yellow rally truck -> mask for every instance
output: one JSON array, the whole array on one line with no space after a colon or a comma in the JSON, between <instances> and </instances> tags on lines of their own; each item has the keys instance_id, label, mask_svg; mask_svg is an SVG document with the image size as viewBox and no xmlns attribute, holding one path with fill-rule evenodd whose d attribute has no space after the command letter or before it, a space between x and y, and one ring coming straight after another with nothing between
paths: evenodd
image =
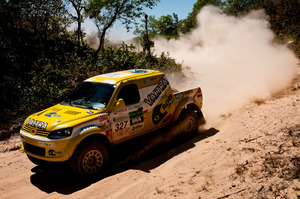
<instances>
[{"instance_id":1,"label":"yellow rally truck","mask_svg":"<svg viewBox=\"0 0 300 199\"><path fill-rule=\"evenodd\" d=\"M182 132L191 135L198 131L198 126L204 123L204 119L201 111L202 103L202 93L200 87L180 92L174 93L164 73L152 70L136 69L105 74L89 78L77 86L66 101L34 114L30 115L25 121L20 131L20 135L22 142L22 148L26 153L29 159L36 164L51 162L67 162L74 174L83 175L95 175L103 172L108 163L110 147L117 144L168 125L182 123Z\"/></svg>"}]
</instances>

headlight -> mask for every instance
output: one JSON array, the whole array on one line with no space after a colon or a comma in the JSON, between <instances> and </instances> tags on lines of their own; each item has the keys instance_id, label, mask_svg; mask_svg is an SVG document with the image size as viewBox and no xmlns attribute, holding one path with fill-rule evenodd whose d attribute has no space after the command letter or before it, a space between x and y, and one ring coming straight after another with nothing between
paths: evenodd
<instances>
[{"instance_id":1,"label":"headlight","mask_svg":"<svg viewBox=\"0 0 300 199\"><path fill-rule=\"evenodd\" d=\"M56 131L51 131L48 136L49 139L59 139L71 136L72 132L72 128L64 128L66 129L54 130Z\"/></svg>"}]
</instances>

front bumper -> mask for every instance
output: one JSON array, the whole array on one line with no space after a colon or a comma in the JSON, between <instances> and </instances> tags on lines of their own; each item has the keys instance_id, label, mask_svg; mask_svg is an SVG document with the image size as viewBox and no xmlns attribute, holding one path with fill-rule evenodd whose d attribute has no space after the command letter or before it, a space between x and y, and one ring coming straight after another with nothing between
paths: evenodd
<instances>
[{"instance_id":1,"label":"front bumper","mask_svg":"<svg viewBox=\"0 0 300 199\"><path fill-rule=\"evenodd\" d=\"M54 162L59 162L68 160L72 155L76 145L72 143L70 138L59 139L57 140L49 139L45 137L34 135L33 135L22 130L20 131L20 135L22 142L22 150L27 154L38 159Z\"/></svg>"}]
</instances>

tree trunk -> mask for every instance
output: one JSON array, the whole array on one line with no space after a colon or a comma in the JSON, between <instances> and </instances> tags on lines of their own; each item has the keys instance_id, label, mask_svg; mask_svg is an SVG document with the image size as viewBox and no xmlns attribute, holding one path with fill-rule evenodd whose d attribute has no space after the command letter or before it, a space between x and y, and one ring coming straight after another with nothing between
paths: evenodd
<instances>
[{"instance_id":1,"label":"tree trunk","mask_svg":"<svg viewBox=\"0 0 300 199\"><path fill-rule=\"evenodd\" d=\"M102 32L101 33L99 40L100 40L99 43L98 49L95 51L93 63L94 61L95 63L98 57L98 55L100 52L104 52L104 47L105 39L106 31L112 26L114 22L117 18L118 12L118 10L117 10L109 23L104 27Z\"/></svg>"}]
</instances>

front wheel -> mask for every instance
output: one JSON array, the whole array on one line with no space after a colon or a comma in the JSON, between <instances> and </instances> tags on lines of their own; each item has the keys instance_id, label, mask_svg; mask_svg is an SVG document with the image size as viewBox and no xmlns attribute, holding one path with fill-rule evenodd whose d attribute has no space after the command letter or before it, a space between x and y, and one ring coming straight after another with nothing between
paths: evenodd
<instances>
[{"instance_id":1,"label":"front wheel","mask_svg":"<svg viewBox=\"0 0 300 199\"><path fill-rule=\"evenodd\" d=\"M71 169L75 175L86 176L93 176L95 177L101 174L103 174L108 163L108 152L107 148L103 143L95 141L91 141L84 144L78 148L71 159L70 158L69 164Z\"/></svg>"}]
</instances>

